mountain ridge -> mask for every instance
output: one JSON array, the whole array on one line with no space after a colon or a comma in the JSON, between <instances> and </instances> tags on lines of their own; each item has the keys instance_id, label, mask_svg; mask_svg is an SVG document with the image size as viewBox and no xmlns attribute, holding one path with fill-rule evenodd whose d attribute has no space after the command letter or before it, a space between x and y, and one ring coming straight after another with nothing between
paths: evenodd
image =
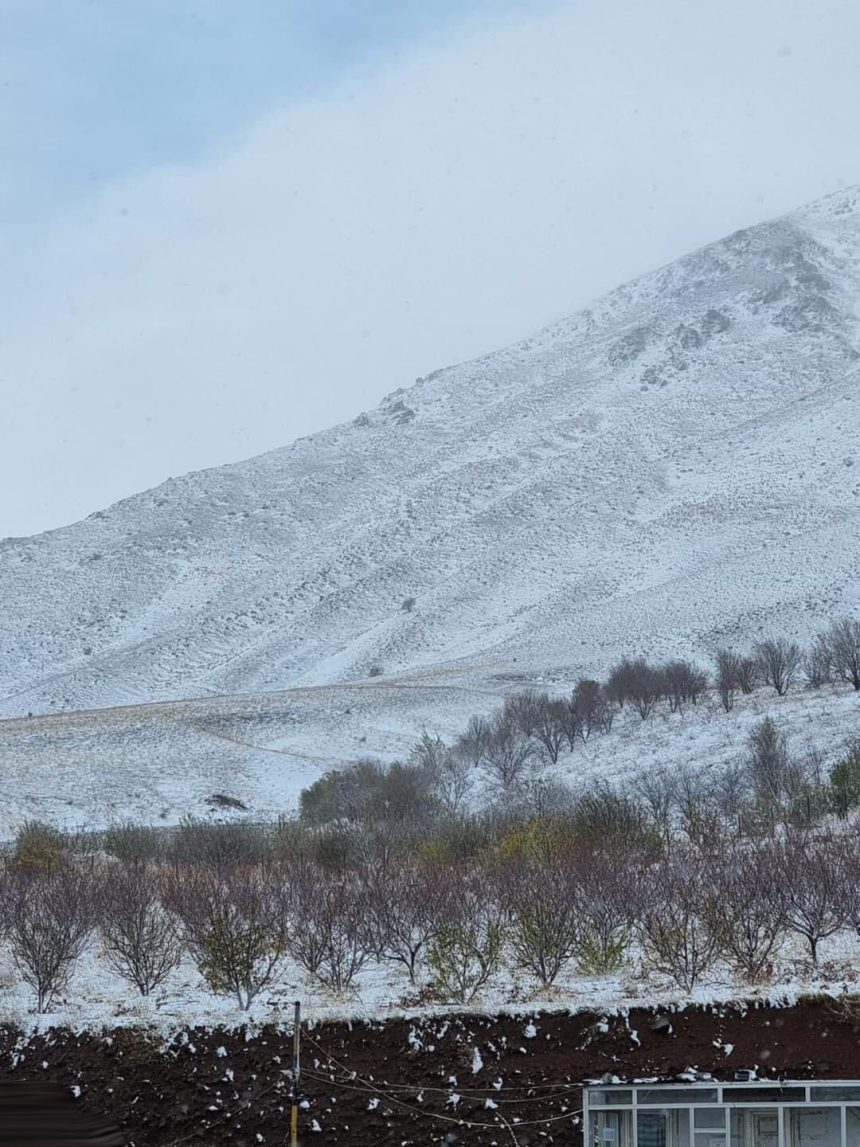
<instances>
[{"instance_id":1,"label":"mountain ridge","mask_svg":"<svg viewBox=\"0 0 860 1147\"><path fill-rule=\"evenodd\" d=\"M8 606L0 644L0 715L357 680L375 671L464 670L489 662L599 669L622 650L691 651L730 635L777 625L802 633L830 611L859 604L851 579L860 519L860 420L855 412L860 342L860 189L849 189L773 221L735 233L613 291L579 313L504 349L427 375L355 419L258 457L176 478L48 534L0 542L0 596Z\"/></svg>"}]
</instances>

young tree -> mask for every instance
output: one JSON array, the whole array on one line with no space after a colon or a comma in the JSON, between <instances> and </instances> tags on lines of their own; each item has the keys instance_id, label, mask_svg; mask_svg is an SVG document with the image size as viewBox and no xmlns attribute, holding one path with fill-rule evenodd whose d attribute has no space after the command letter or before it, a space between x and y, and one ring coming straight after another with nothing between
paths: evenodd
<instances>
[{"instance_id":1,"label":"young tree","mask_svg":"<svg viewBox=\"0 0 860 1147\"><path fill-rule=\"evenodd\" d=\"M373 928L368 914L366 890L354 872L324 873L310 864L292 875L292 883L285 920L289 922L291 954L308 975L336 995L343 995L351 989L356 976L372 956L375 948Z\"/></svg>"},{"instance_id":2,"label":"young tree","mask_svg":"<svg viewBox=\"0 0 860 1147\"><path fill-rule=\"evenodd\" d=\"M163 891L165 906L180 918L184 943L210 989L218 995L232 995L241 1010L248 1010L252 1002L279 974L286 946L284 932L279 926L273 874L247 869L215 872L208 868L170 874L165 880Z\"/></svg>"},{"instance_id":3,"label":"young tree","mask_svg":"<svg viewBox=\"0 0 860 1147\"><path fill-rule=\"evenodd\" d=\"M10 923L11 944L14 960L24 980L35 992L37 1011L41 1013L49 1011L57 995L66 988L75 964L86 946L94 926L93 904L89 880L79 871L65 867L48 874L20 874L13 890Z\"/></svg>"},{"instance_id":4,"label":"young tree","mask_svg":"<svg viewBox=\"0 0 860 1147\"><path fill-rule=\"evenodd\" d=\"M832 843L824 839L817 839L807 832L790 830L773 845L776 874L778 878L778 901L782 921L787 929L803 937L808 943L813 965L817 965L819 941L836 933L845 924L845 903L839 852Z\"/></svg>"},{"instance_id":5,"label":"young tree","mask_svg":"<svg viewBox=\"0 0 860 1147\"><path fill-rule=\"evenodd\" d=\"M573 860L574 896L579 915L580 927L577 953L580 970L588 975L609 975L617 972L623 967L636 914L636 879L631 880L631 873L638 869L644 859L640 853L600 849L581 851Z\"/></svg>"},{"instance_id":6,"label":"young tree","mask_svg":"<svg viewBox=\"0 0 860 1147\"><path fill-rule=\"evenodd\" d=\"M506 930L517 965L531 972L543 987L551 985L578 948L580 937L578 913L568 866L557 858L541 860L520 858L507 866L502 875L502 894L510 923Z\"/></svg>"},{"instance_id":7,"label":"young tree","mask_svg":"<svg viewBox=\"0 0 860 1147\"><path fill-rule=\"evenodd\" d=\"M740 684L739 675L739 657L733 651L724 648L718 650L716 656L716 686L721 703L725 711L729 712L733 709L735 701L735 694Z\"/></svg>"},{"instance_id":8,"label":"young tree","mask_svg":"<svg viewBox=\"0 0 860 1147\"><path fill-rule=\"evenodd\" d=\"M766 717L751 730L748 741L749 749L748 764L755 794L760 806L770 813L772 826L786 786L786 776L789 766L789 757L786 739L770 717Z\"/></svg>"},{"instance_id":9,"label":"young tree","mask_svg":"<svg viewBox=\"0 0 860 1147\"><path fill-rule=\"evenodd\" d=\"M503 944L503 910L485 874L477 869L469 874L452 870L447 874L453 885L453 892L443 918L437 921L428 955L428 960L437 990L442 998L459 1003L467 1003L473 1000L499 967Z\"/></svg>"},{"instance_id":10,"label":"young tree","mask_svg":"<svg viewBox=\"0 0 860 1147\"><path fill-rule=\"evenodd\" d=\"M781 696L786 694L795 678L802 661L802 651L798 645L783 638L756 643L755 654L761 675L765 683L773 687L777 694Z\"/></svg>"},{"instance_id":11,"label":"young tree","mask_svg":"<svg viewBox=\"0 0 860 1147\"><path fill-rule=\"evenodd\" d=\"M746 655L738 657L737 668L738 684L743 694L748 695L752 693L758 685L760 680L759 664L755 657Z\"/></svg>"},{"instance_id":12,"label":"young tree","mask_svg":"<svg viewBox=\"0 0 860 1147\"><path fill-rule=\"evenodd\" d=\"M714 893L705 864L695 853L687 852L665 861L649 875L646 893L649 902L641 907L639 923L639 933L646 961L654 969L670 976L686 991L691 991L702 977L713 965L720 953L720 937L714 926L714 913L710 906Z\"/></svg>"},{"instance_id":13,"label":"young tree","mask_svg":"<svg viewBox=\"0 0 860 1147\"><path fill-rule=\"evenodd\" d=\"M719 939L721 949L734 970L749 983L758 983L768 978L772 971L773 959L785 932L779 901L779 883L771 849L766 845L742 847L736 845L720 852L713 862L712 873L714 896L707 901L706 909L711 915L711 925Z\"/></svg>"},{"instance_id":14,"label":"young tree","mask_svg":"<svg viewBox=\"0 0 860 1147\"><path fill-rule=\"evenodd\" d=\"M455 747L462 757L476 767L481 766L484 762L491 733L490 724L486 719L474 715L470 718L465 730L458 739Z\"/></svg>"},{"instance_id":15,"label":"young tree","mask_svg":"<svg viewBox=\"0 0 860 1147\"><path fill-rule=\"evenodd\" d=\"M138 864L131 866L116 864L107 871L98 888L98 918L103 950L108 964L118 975L135 986L142 996L149 996L154 989L164 982L181 961L182 951L175 920L161 904L159 882L154 870Z\"/></svg>"},{"instance_id":16,"label":"young tree","mask_svg":"<svg viewBox=\"0 0 860 1147\"><path fill-rule=\"evenodd\" d=\"M417 961L433 934L438 921L444 917L447 899L451 894L451 887L432 866L396 863L372 863L362 875L366 921L376 958L402 964L407 970L411 983L415 985Z\"/></svg>"},{"instance_id":17,"label":"young tree","mask_svg":"<svg viewBox=\"0 0 860 1147\"><path fill-rule=\"evenodd\" d=\"M825 647L829 656L830 665L834 674L841 679L851 684L855 691L860 691L860 621L845 617L833 622L822 638Z\"/></svg>"},{"instance_id":18,"label":"young tree","mask_svg":"<svg viewBox=\"0 0 860 1147\"><path fill-rule=\"evenodd\" d=\"M493 721L484 754L482 767L486 774L500 785L503 790L509 790L524 779L531 767L535 753L534 746L512 721L500 715Z\"/></svg>"}]
</instances>

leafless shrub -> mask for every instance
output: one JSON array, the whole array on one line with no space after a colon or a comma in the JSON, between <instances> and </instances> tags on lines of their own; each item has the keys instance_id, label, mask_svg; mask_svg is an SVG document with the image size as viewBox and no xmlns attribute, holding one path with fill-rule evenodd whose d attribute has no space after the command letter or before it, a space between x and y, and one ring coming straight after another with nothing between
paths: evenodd
<instances>
[{"instance_id":1,"label":"leafless shrub","mask_svg":"<svg viewBox=\"0 0 860 1147\"><path fill-rule=\"evenodd\" d=\"M102 834L101 843L104 851L126 864L147 864L162 859L166 852L166 841L164 832L156 828L130 822L112 826Z\"/></svg>"},{"instance_id":2,"label":"leafless shrub","mask_svg":"<svg viewBox=\"0 0 860 1147\"><path fill-rule=\"evenodd\" d=\"M93 899L89 879L82 873L67 866L49 874L21 874L16 881L12 893L10 928L12 953L24 981L35 991L37 1011L41 1013L49 1011L57 995L66 988L75 964L85 947L94 927Z\"/></svg>"},{"instance_id":3,"label":"leafless shrub","mask_svg":"<svg viewBox=\"0 0 860 1147\"><path fill-rule=\"evenodd\" d=\"M99 886L98 918L103 950L107 962L114 972L135 986L142 996L149 996L154 989L163 983L180 962L182 953L175 920L161 904L159 880L152 869L137 864L133 866L112 866L105 874Z\"/></svg>"},{"instance_id":4,"label":"leafless shrub","mask_svg":"<svg viewBox=\"0 0 860 1147\"><path fill-rule=\"evenodd\" d=\"M537 692L533 690L527 690L521 693L512 695L505 698L501 714L501 722L510 727L517 730L526 738L534 737L549 701L547 694Z\"/></svg>"},{"instance_id":5,"label":"leafless shrub","mask_svg":"<svg viewBox=\"0 0 860 1147\"><path fill-rule=\"evenodd\" d=\"M183 941L212 992L234 996L240 1009L247 1010L253 1001L277 976L285 950L285 934L279 923L274 885L271 878L254 869L235 869L217 872L207 868L185 869L166 876L163 892L165 906L180 918Z\"/></svg>"},{"instance_id":6,"label":"leafless shrub","mask_svg":"<svg viewBox=\"0 0 860 1147\"><path fill-rule=\"evenodd\" d=\"M262 826L238 822L232 823L210 822L189 817L184 819L174 834L170 843L169 855L171 860L178 864L207 866L216 872L225 872L239 865L263 865L269 857L270 841L268 834Z\"/></svg>"},{"instance_id":7,"label":"leafless shrub","mask_svg":"<svg viewBox=\"0 0 860 1147\"><path fill-rule=\"evenodd\" d=\"M781 696L787 693L796 676L802 662L802 652L799 646L795 643L783 638L766 640L755 645L755 656L763 681L773 687L777 694Z\"/></svg>"}]
</instances>

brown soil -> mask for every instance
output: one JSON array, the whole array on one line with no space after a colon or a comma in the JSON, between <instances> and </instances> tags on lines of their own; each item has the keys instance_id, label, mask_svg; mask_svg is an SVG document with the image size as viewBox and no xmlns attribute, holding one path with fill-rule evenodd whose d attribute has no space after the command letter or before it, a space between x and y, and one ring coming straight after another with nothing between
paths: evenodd
<instances>
[{"instance_id":1,"label":"brown soil","mask_svg":"<svg viewBox=\"0 0 860 1147\"><path fill-rule=\"evenodd\" d=\"M327 1024L303 1032L303 1090L307 1105L301 1112L302 1142L374 1147L444 1143L525 1145L580 1142L580 1082L609 1073L622 1078L673 1077L690 1068L730 1079L738 1067L757 1067L761 1076L860 1078L860 1002L851 1007L822 998L783 1008L741 1003L671 1012L634 1010L627 1016L600 1016L593 1013L525 1013L515 1017L466 1015L373 1023ZM81 1087L81 1108L118 1120L129 1142L144 1147L189 1143L250 1146L288 1142L291 1033L273 1026L253 1035L240 1030L188 1030L169 1039L123 1029L93 1035L58 1029L26 1040L16 1029L0 1029L0 1079L56 1081Z\"/></svg>"}]
</instances>

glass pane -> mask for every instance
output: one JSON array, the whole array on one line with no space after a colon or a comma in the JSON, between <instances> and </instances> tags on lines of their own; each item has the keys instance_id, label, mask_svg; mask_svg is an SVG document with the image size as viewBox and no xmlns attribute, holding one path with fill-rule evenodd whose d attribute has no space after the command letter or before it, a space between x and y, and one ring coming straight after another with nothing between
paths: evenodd
<instances>
[{"instance_id":1,"label":"glass pane","mask_svg":"<svg viewBox=\"0 0 860 1147\"><path fill-rule=\"evenodd\" d=\"M641 1105L667 1105L697 1103L717 1103L717 1089L713 1088L657 1087L637 1090L637 1102Z\"/></svg>"},{"instance_id":2,"label":"glass pane","mask_svg":"<svg viewBox=\"0 0 860 1147\"><path fill-rule=\"evenodd\" d=\"M854 1101L860 1100L860 1086L821 1086L813 1086L810 1091L811 1100L821 1102Z\"/></svg>"},{"instance_id":3,"label":"glass pane","mask_svg":"<svg viewBox=\"0 0 860 1147\"><path fill-rule=\"evenodd\" d=\"M632 1102L632 1091L628 1089L620 1089L616 1090L604 1090L588 1091L589 1102L591 1106L599 1106L630 1105Z\"/></svg>"},{"instance_id":4,"label":"glass pane","mask_svg":"<svg viewBox=\"0 0 860 1147\"><path fill-rule=\"evenodd\" d=\"M722 1107L715 1107L711 1108L694 1109L694 1124L697 1129L717 1129L724 1130L726 1119L726 1109Z\"/></svg>"},{"instance_id":5,"label":"glass pane","mask_svg":"<svg viewBox=\"0 0 860 1147\"><path fill-rule=\"evenodd\" d=\"M779 1123L777 1110L734 1109L731 1113L731 1147L778 1147L779 1137Z\"/></svg>"},{"instance_id":6,"label":"glass pane","mask_svg":"<svg viewBox=\"0 0 860 1147\"><path fill-rule=\"evenodd\" d=\"M615 1110L602 1110L593 1113L591 1117L591 1138L593 1147L631 1147L632 1141L632 1112Z\"/></svg>"},{"instance_id":7,"label":"glass pane","mask_svg":"<svg viewBox=\"0 0 860 1147\"><path fill-rule=\"evenodd\" d=\"M690 1111L686 1110L678 1110L639 1112L637 1116L637 1129L638 1147L690 1147Z\"/></svg>"},{"instance_id":8,"label":"glass pane","mask_svg":"<svg viewBox=\"0 0 860 1147\"><path fill-rule=\"evenodd\" d=\"M841 1113L838 1107L815 1108L811 1107L786 1109L785 1116L786 1147L841 1147Z\"/></svg>"},{"instance_id":9,"label":"glass pane","mask_svg":"<svg viewBox=\"0 0 860 1147\"><path fill-rule=\"evenodd\" d=\"M845 1108L846 1114L846 1147L860 1147L860 1108L852 1107Z\"/></svg>"},{"instance_id":10,"label":"glass pane","mask_svg":"<svg viewBox=\"0 0 860 1147\"><path fill-rule=\"evenodd\" d=\"M723 1102L744 1103L774 1103L790 1101L805 1101L806 1097L805 1089L801 1087L767 1087L759 1085L747 1087L733 1086L723 1088Z\"/></svg>"},{"instance_id":11,"label":"glass pane","mask_svg":"<svg viewBox=\"0 0 860 1147\"><path fill-rule=\"evenodd\" d=\"M725 1130L707 1129L709 1130L697 1130L695 1134L695 1147L726 1147L726 1135Z\"/></svg>"}]
</instances>

